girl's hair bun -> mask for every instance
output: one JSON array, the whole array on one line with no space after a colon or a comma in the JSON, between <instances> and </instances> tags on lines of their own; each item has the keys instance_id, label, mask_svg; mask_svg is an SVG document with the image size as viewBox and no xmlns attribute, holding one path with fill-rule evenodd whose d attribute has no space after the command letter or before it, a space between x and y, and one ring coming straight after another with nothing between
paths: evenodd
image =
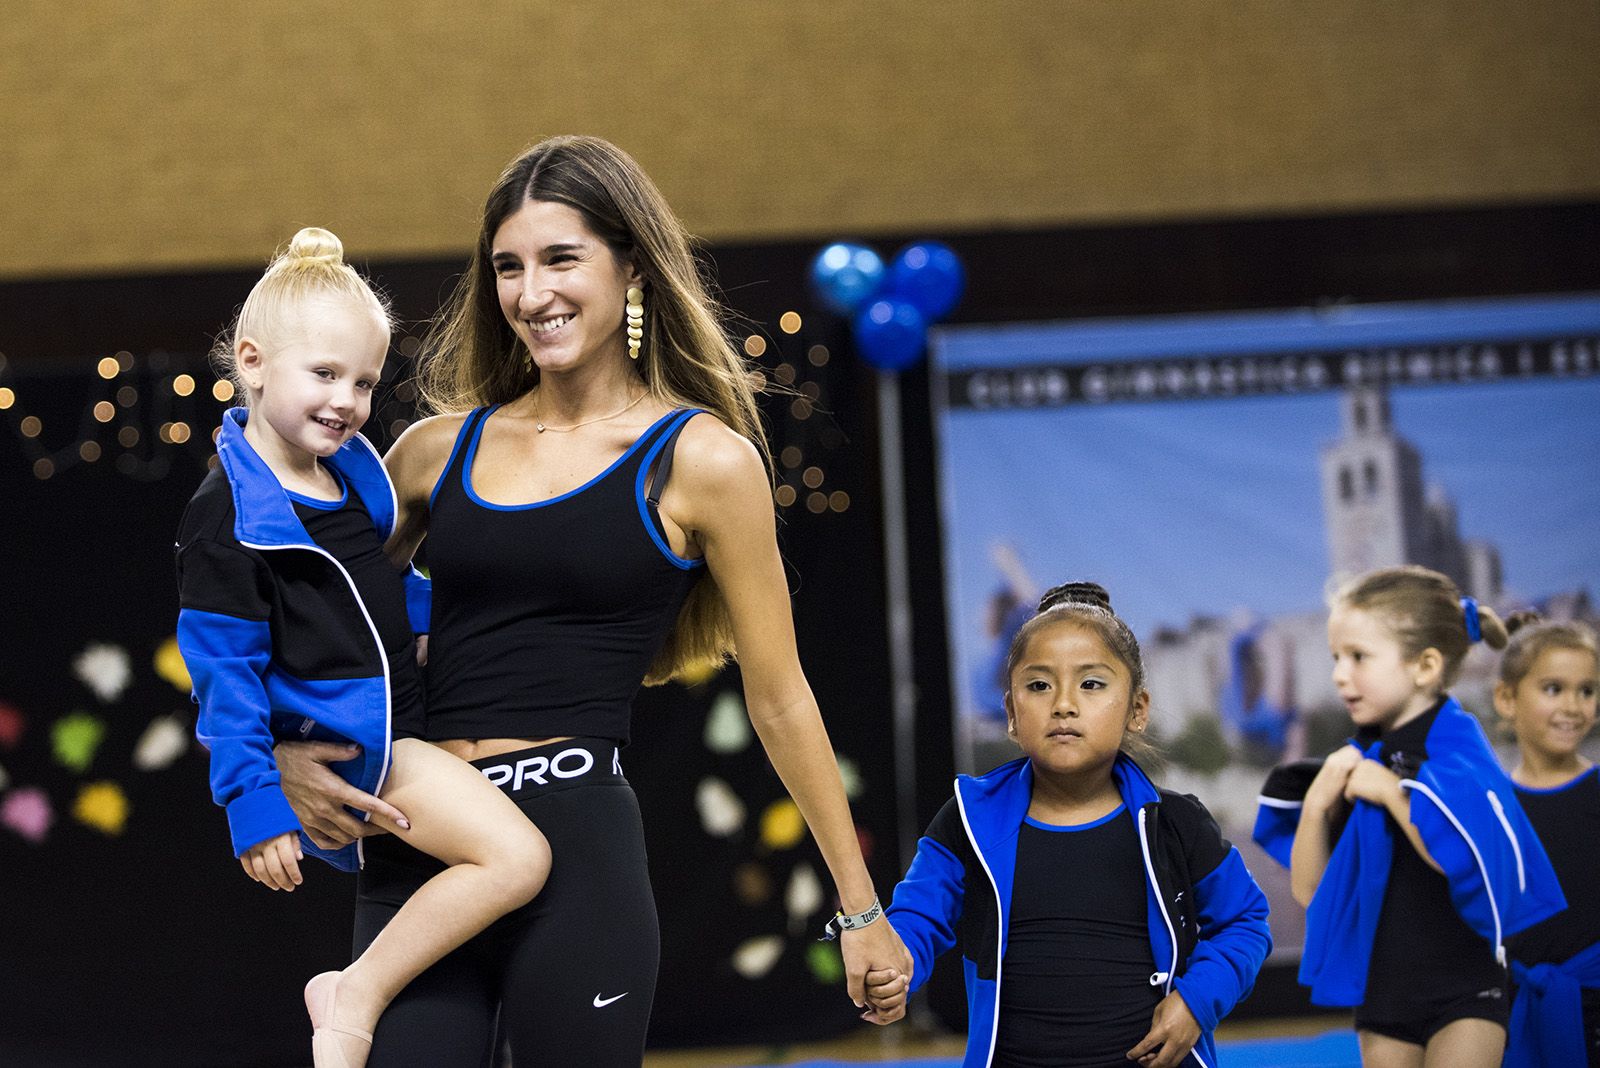
<instances>
[{"instance_id":1,"label":"girl's hair bun","mask_svg":"<svg viewBox=\"0 0 1600 1068\"><path fill-rule=\"evenodd\" d=\"M1519 609L1510 613L1504 621L1507 634L1514 634L1525 628L1541 622L1542 618L1537 611L1530 609Z\"/></svg>"},{"instance_id":2,"label":"girl's hair bun","mask_svg":"<svg viewBox=\"0 0 1600 1068\"><path fill-rule=\"evenodd\" d=\"M1111 601L1108 593L1101 585L1091 582L1072 582L1053 587L1045 592L1038 605L1038 612L1042 613L1057 606L1072 604L1083 604L1101 608L1108 612L1113 612Z\"/></svg>"},{"instance_id":3,"label":"girl's hair bun","mask_svg":"<svg viewBox=\"0 0 1600 1068\"><path fill-rule=\"evenodd\" d=\"M307 227L298 231L291 240L282 257L283 261L314 261L337 266L343 264L343 246L338 237L328 230L317 227Z\"/></svg>"}]
</instances>

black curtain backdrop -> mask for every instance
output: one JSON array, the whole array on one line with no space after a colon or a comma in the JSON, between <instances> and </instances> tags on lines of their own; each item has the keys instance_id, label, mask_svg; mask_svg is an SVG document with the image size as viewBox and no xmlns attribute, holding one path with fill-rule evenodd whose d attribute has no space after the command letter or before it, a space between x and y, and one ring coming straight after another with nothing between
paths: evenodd
<instances>
[{"instance_id":1,"label":"black curtain backdrop","mask_svg":"<svg viewBox=\"0 0 1600 1068\"><path fill-rule=\"evenodd\" d=\"M0 285L0 386L15 389L17 404L0 415L0 545L6 553L0 628L0 809L21 790L39 791L56 812L50 834L39 844L0 824L0 1063L36 1065L296 1065L308 1061L300 987L308 976L346 961L353 879L319 864L293 895L273 894L246 880L228 854L224 816L208 801L204 754L193 748L169 765L141 771L133 755L152 719L175 714L192 730L192 706L151 664L176 619L170 541L183 505L203 474L207 447L138 446L136 454L171 461L137 479L117 472L108 434L104 458L38 480L18 420L38 415L46 448L71 441L86 407L118 386L95 376L96 360L124 349L136 357L133 378L147 393L173 372L190 371L208 388L202 355L257 276L236 272L135 278L62 279ZM942 237L964 258L970 284L956 321L1003 321L1600 289L1600 203L1312 218L1220 221ZM786 887L808 866L830 885L810 840L788 848L763 839L762 817L783 793L757 745L720 753L707 746L707 718L720 695L739 692L733 669L697 687L668 686L643 693L625 766L643 803L663 932L663 964L650 1041L657 1046L804 1040L863 1026L810 939L832 900L797 918L785 905ZM797 419L792 396L771 396L766 404L775 448L800 447L803 463L780 471L802 502L782 510L780 535L790 574L802 658L838 751L860 771L856 815L884 896L898 875L872 372L854 361L845 327L813 306L803 282L818 241L710 249L728 301L769 344L760 362L774 378L783 363L817 393L818 413ZM917 742L919 820L926 822L949 795L952 764L934 456L925 373L909 373L904 395L920 726ZM370 265L415 334L446 293L459 261ZM103 702L75 676L71 661L93 641L127 649L133 678L122 696ZM725 781L748 813L742 829L719 837L705 831L695 798L707 776ZM121 833L101 831L73 815L87 788L110 783L127 799ZM1270 969L1241 1013L1304 1010L1291 970ZM799 478L810 464L825 470L824 490L849 494L847 510L812 514ZM961 1026L960 968L942 967L929 996L942 1018ZM761 937L778 939L778 959L757 979L733 968L736 950ZM381 448L409 404L391 388L368 430ZM80 712L104 724L105 733L85 765ZM192 401L202 440L223 406L208 399ZM795 309L806 319L798 336L781 333L778 316ZM830 350L822 367L805 356L817 344ZM887 255L901 242L874 241Z\"/></svg>"}]
</instances>

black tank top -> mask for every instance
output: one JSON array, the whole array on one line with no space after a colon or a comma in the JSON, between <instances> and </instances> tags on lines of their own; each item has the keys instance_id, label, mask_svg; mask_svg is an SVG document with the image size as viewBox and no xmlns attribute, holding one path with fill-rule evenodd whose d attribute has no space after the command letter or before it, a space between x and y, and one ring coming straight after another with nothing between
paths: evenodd
<instances>
[{"instance_id":1,"label":"black tank top","mask_svg":"<svg viewBox=\"0 0 1600 1068\"><path fill-rule=\"evenodd\" d=\"M1133 1064L1123 1055L1145 1035L1164 991L1148 982L1155 967L1146 914L1145 875L1136 826L1126 806L1121 806L1103 818L1075 827L1051 826L1026 817L1019 830L993 1062L995 1068L1087 1068Z\"/></svg>"},{"instance_id":2,"label":"black tank top","mask_svg":"<svg viewBox=\"0 0 1600 1068\"><path fill-rule=\"evenodd\" d=\"M383 541L359 492L329 469L342 491L341 500L327 502L288 491L294 510L314 542L337 559L347 572L380 638L389 668L392 737L421 737L425 720L421 682L417 668L413 632L408 617L402 576L383 551ZM368 629L360 607L346 598L323 606L325 611L342 618L342 626L360 634ZM311 626L326 626L325 620Z\"/></svg>"},{"instance_id":3,"label":"black tank top","mask_svg":"<svg viewBox=\"0 0 1600 1068\"><path fill-rule=\"evenodd\" d=\"M646 498L646 478L655 467L651 496L660 498L678 433L698 409L678 409L654 423L610 467L576 490L529 505L502 506L483 501L472 489L471 472L483 426L498 406L473 411L464 423L431 501L427 552L434 592L426 681L429 739L588 736L628 742L632 700L704 565L672 554L653 501Z\"/></svg>"}]
</instances>

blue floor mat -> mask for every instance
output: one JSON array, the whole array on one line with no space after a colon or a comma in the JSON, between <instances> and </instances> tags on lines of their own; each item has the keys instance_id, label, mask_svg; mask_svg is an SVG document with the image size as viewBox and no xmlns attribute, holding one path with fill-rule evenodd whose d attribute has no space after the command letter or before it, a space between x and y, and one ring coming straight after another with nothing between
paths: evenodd
<instances>
[{"instance_id":1,"label":"blue floor mat","mask_svg":"<svg viewBox=\"0 0 1600 1068\"><path fill-rule=\"evenodd\" d=\"M1357 1039L1353 1031L1343 1030L1310 1037L1237 1040L1220 1043L1218 1050L1220 1064L1215 1068L1359 1068L1360 1060ZM959 1068L959 1059L918 1059L881 1063L892 1064L897 1068ZM787 1068L861 1068L861 1062L845 1062L826 1060L812 1060L791 1065Z\"/></svg>"}]
</instances>

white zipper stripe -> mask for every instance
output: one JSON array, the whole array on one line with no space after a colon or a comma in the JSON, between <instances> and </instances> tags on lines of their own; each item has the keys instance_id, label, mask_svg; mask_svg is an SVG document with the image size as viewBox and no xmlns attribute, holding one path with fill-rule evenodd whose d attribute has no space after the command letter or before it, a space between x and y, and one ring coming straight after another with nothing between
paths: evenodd
<instances>
[{"instance_id":1,"label":"white zipper stripe","mask_svg":"<svg viewBox=\"0 0 1600 1068\"><path fill-rule=\"evenodd\" d=\"M1171 956L1165 978L1164 993L1170 994L1178 955L1178 942L1153 867L1146 827L1148 809L1141 806L1139 813L1139 835L1144 864L1149 883L1171 941Z\"/></svg>"},{"instance_id":2,"label":"white zipper stripe","mask_svg":"<svg viewBox=\"0 0 1600 1068\"><path fill-rule=\"evenodd\" d=\"M996 907L995 990L988 1052L985 1061L986 1066L992 1064L998 1032L998 1012L1004 937L1004 910L997 883L972 830L958 779L954 790L964 829L975 854L994 890Z\"/></svg>"},{"instance_id":3,"label":"white zipper stripe","mask_svg":"<svg viewBox=\"0 0 1600 1068\"><path fill-rule=\"evenodd\" d=\"M1494 942L1496 959L1502 966L1506 964L1502 933L1502 924L1485 862L1475 842L1454 813L1430 787L1416 780L1401 779L1400 788L1419 791L1431 799L1461 835L1468 845L1478 866L1490 905L1495 931Z\"/></svg>"},{"instance_id":4,"label":"white zipper stripe","mask_svg":"<svg viewBox=\"0 0 1600 1068\"><path fill-rule=\"evenodd\" d=\"M1264 795L1258 795L1258 804L1267 807L1283 809L1303 809L1304 801L1293 801L1268 797Z\"/></svg>"},{"instance_id":5,"label":"white zipper stripe","mask_svg":"<svg viewBox=\"0 0 1600 1068\"><path fill-rule=\"evenodd\" d=\"M1486 794L1497 817L1512 847L1516 862L1519 884L1519 892L1526 893L1526 878L1523 857L1519 842L1511 826L1500 799L1493 790L1485 790Z\"/></svg>"},{"instance_id":6,"label":"white zipper stripe","mask_svg":"<svg viewBox=\"0 0 1600 1068\"><path fill-rule=\"evenodd\" d=\"M314 552L331 562L347 583L368 627L378 652L378 658L383 675L385 712L383 755L377 782L371 792L377 796L386 782L392 747L392 703L391 682L387 656L379 633L349 573L332 554L314 544L265 545L241 541L240 545L260 551L273 551L285 549L300 549ZM363 839L358 838L355 843L360 865L364 867Z\"/></svg>"}]
</instances>

